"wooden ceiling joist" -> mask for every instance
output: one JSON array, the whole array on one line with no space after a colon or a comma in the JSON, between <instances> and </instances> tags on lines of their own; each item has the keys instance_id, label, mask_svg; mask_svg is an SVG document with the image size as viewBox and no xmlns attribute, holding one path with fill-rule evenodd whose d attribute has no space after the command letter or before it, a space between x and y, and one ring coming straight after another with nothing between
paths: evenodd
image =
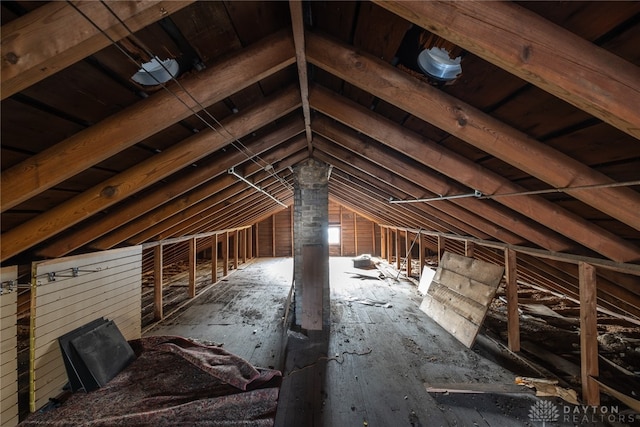
<instances>
[{"instance_id":1,"label":"wooden ceiling joist","mask_svg":"<svg viewBox=\"0 0 640 427\"><path fill-rule=\"evenodd\" d=\"M326 70L463 140L558 188L573 186L615 183L614 181L598 172L504 124L433 87L412 77L377 59L355 51L348 46L317 34L308 33L307 44L309 61ZM567 193L632 227L640 230L640 219L637 214L637 208L640 204L640 194L629 189L619 188L604 188L595 190L574 190ZM590 238L587 246L616 261L631 261L640 259L640 249L604 231L602 240ZM584 235L580 240L574 239L584 244Z\"/></svg>"},{"instance_id":2,"label":"wooden ceiling joist","mask_svg":"<svg viewBox=\"0 0 640 427\"><path fill-rule=\"evenodd\" d=\"M640 140L640 68L535 14L512 2L388 1L373 0L376 4L391 11L417 25L448 40L465 49L635 137Z\"/></svg>"},{"instance_id":3,"label":"wooden ceiling joist","mask_svg":"<svg viewBox=\"0 0 640 427\"><path fill-rule=\"evenodd\" d=\"M3 212L80 172L193 114L190 108L199 111L200 107L181 89L174 85L169 85L174 94L164 91L157 92L149 98L123 110L10 168L1 174L2 197L1 208ZM281 31L242 50L225 61L206 69L200 73L182 81L182 87L205 107L219 101L291 64L295 61L293 42L289 31Z\"/></svg>"},{"instance_id":4,"label":"wooden ceiling joist","mask_svg":"<svg viewBox=\"0 0 640 427\"><path fill-rule=\"evenodd\" d=\"M73 2L78 11L67 2L51 2L33 11L2 26L1 100L8 97L108 46L112 42L96 26L106 33L112 39L117 41L129 35L127 29L119 22L118 18L124 22L128 28L135 32L191 4L193 0L177 1L150 1L109 1L108 5L118 17L113 16L101 2Z\"/></svg>"},{"instance_id":5,"label":"wooden ceiling joist","mask_svg":"<svg viewBox=\"0 0 640 427\"><path fill-rule=\"evenodd\" d=\"M241 137L258 129L299 107L299 97L296 90L289 89L271 97L266 101L223 122L228 132L221 133L207 129L129 169L111 178L44 213L2 234L3 245L0 249L0 259L4 260L74 225L101 210L118 202L178 170L219 149L234 141L234 137Z\"/></svg>"}]
</instances>

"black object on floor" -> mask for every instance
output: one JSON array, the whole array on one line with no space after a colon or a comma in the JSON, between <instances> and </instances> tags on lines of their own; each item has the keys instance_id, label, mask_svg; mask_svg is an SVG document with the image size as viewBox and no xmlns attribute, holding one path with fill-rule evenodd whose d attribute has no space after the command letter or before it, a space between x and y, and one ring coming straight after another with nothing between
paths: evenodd
<instances>
[{"instance_id":1,"label":"black object on floor","mask_svg":"<svg viewBox=\"0 0 640 427\"><path fill-rule=\"evenodd\" d=\"M88 392L103 386L127 366L135 359L135 355L130 345L125 339L113 321L109 321L102 318L93 321L60 337L59 342L72 391L83 389Z\"/></svg>"}]
</instances>

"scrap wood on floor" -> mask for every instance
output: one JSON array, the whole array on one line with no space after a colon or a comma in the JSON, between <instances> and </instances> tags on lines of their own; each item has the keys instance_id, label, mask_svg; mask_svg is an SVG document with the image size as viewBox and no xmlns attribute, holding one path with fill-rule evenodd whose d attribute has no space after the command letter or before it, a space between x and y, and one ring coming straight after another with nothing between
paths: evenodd
<instances>
[{"instance_id":1,"label":"scrap wood on floor","mask_svg":"<svg viewBox=\"0 0 640 427\"><path fill-rule=\"evenodd\" d=\"M203 345L181 337L167 336L153 336L130 342L138 358L103 387L88 393L76 392L59 407L31 414L20 426L127 426L136 425L173 426L178 425L201 426L273 426L282 374L278 370L256 368L245 360L219 347Z\"/></svg>"}]
</instances>

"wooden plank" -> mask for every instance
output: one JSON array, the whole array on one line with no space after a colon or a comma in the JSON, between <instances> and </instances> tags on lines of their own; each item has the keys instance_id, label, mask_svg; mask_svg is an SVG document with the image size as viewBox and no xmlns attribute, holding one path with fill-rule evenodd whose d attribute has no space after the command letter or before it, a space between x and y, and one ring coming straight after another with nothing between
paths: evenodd
<instances>
[{"instance_id":1,"label":"wooden plank","mask_svg":"<svg viewBox=\"0 0 640 427\"><path fill-rule=\"evenodd\" d=\"M477 325L471 322L464 317L455 312L452 308L441 304L435 300L428 294L426 294L419 308L444 328L463 344L468 347L472 347L477 331L475 333Z\"/></svg>"},{"instance_id":2,"label":"wooden plank","mask_svg":"<svg viewBox=\"0 0 640 427\"><path fill-rule=\"evenodd\" d=\"M582 397L586 404L596 406L600 404L599 386L593 379L598 377L599 373L598 356L598 343L597 339L598 335L597 324L597 285L596 268L589 264L582 262L579 265L580 312L580 344L581 366Z\"/></svg>"},{"instance_id":3,"label":"wooden plank","mask_svg":"<svg viewBox=\"0 0 640 427\"><path fill-rule=\"evenodd\" d=\"M325 262L322 261L327 257L324 251L324 245L303 245L302 252L302 315L301 324L302 328L309 330L323 330L323 306L324 280L326 279Z\"/></svg>"},{"instance_id":4,"label":"wooden plank","mask_svg":"<svg viewBox=\"0 0 640 427\"><path fill-rule=\"evenodd\" d=\"M508 345L509 349L514 352L520 351L520 333L519 324L518 301L517 272L517 263L516 252L512 249L505 249L505 268L506 288L507 310Z\"/></svg>"},{"instance_id":5,"label":"wooden plank","mask_svg":"<svg viewBox=\"0 0 640 427\"><path fill-rule=\"evenodd\" d=\"M445 251L433 280L421 305L420 309L427 314L462 343L468 347L472 346L505 270L499 266Z\"/></svg>"},{"instance_id":6,"label":"wooden plank","mask_svg":"<svg viewBox=\"0 0 640 427\"><path fill-rule=\"evenodd\" d=\"M475 325L479 327L484 318L486 308L480 303L469 297L467 297L446 286L439 283L434 280L429 287L428 294L435 302L447 306L456 313Z\"/></svg>"}]
</instances>

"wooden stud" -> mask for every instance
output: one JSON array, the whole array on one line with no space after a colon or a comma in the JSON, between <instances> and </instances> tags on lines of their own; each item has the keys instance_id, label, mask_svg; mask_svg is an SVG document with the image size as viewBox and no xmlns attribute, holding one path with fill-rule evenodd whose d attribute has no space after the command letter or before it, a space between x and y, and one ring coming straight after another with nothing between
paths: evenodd
<instances>
[{"instance_id":1,"label":"wooden stud","mask_svg":"<svg viewBox=\"0 0 640 427\"><path fill-rule=\"evenodd\" d=\"M241 230L240 231L241 236L240 241L240 247L241 247L240 251L242 255L241 260L243 264L246 263L247 259L247 229L245 228Z\"/></svg>"},{"instance_id":2,"label":"wooden stud","mask_svg":"<svg viewBox=\"0 0 640 427\"><path fill-rule=\"evenodd\" d=\"M233 265L235 270L237 270L239 266L239 230L236 229L234 232L233 239L233 252L234 260Z\"/></svg>"},{"instance_id":3,"label":"wooden stud","mask_svg":"<svg viewBox=\"0 0 640 427\"><path fill-rule=\"evenodd\" d=\"M212 245L211 250L212 254L211 261L211 283L217 283L218 257L218 234L211 235L212 241Z\"/></svg>"},{"instance_id":4,"label":"wooden stud","mask_svg":"<svg viewBox=\"0 0 640 427\"><path fill-rule=\"evenodd\" d=\"M389 228L387 228L387 241L388 245L387 252L387 261L390 265L392 261L392 254L393 250L392 241L392 230Z\"/></svg>"},{"instance_id":5,"label":"wooden stud","mask_svg":"<svg viewBox=\"0 0 640 427\"><path fill-rule=\"evenodd\" d=\"M370 220L371 228L372 248L372 256L376 256L376 239L375 226L375 222Z\"/></svg>"},{"instance_id":6,"label":"wooden stud","mask_svg":"<svg viewBox=\"0 0 640 427\"><path fill-rule=\"evenodd\" d=\"M227 231L223 233L222 249L223 253L223 277L226 277L228 275L229 253L229 232Z\"/></svg>"},{"instance_id":7,"label":"wooden stud","mask_svg":"<svg viewBox=\"0 0 640 427\"><path fill-rule=\"evenodd\" d=\"M438 244L438 261L441 259L444 254L446 250L446 239L443 235L438 235L437 246Z\"/></svg>"},{"instance_id":8,"label":"wooden stud","mask_svg":"<svg viewBox=\"0 0 640 427\"><path fill-rule=\"evenodd\" d=\"M406 274L407 277L411 277L412 267L412 258L411 249L410 247L411 243L410 234L408 230L405 230L405 248L406 256L405 260L406 264L405 266Z\"/></svg>"},{"instance_id":9,"label":"wooden stud","mask_svg":"<svg viewBox=\"0 0 640 427\"><path fill-rule=\"evenodd\" d=\"M249 229L248 238L248 245L247 243L249 254L249 258L252 259L255 257L255 254L253 246L253 239L254 227L250 225ZM257 222L255 226L257 227Z\"/></svg>"},{"instance_id":10,"label":"wooden stud","mask_svg":"<svg viewBox=\"0 0 640 427\"><path fill-rule=\"evenodd\" d=\"M343 209L341 204L339 208L340 224L340 256L344 256L344 238Z\"/></svg>"},{"instance_id":11,"label":"wooden stud","mask_svg":"<svg viewBox=\"0 0 640 427\"><path fill-rule=\"evenodd\" d=\"M596 406L600 405L599 385L590 377L597 378L599 374L597 315L597 282L596 269L593 265L580 261L579 266L580 321L580 343L581 365L582 399L587 405Z\"/></svg>"},{"instance_id":12,"label":"wooden stud","mask_svg":"<svg viewBox=\"0 0 640 427\"><path fill-rule=\"evenodd\" d=\"M163 248L161 244L154 247L154 320L160 320L163 318Z\"/></svg>"},{"instance_id":13,"label":"wooden stud","mask_svg":"<svg viewBox=\"0 0 640 427\"><path fill-rule=\"evenodd\" d=\"M518 307L517 269L517 257L516 252L512 249L505 249L505 266L506 288L507 310L508 345L509 349L514 352L520 351L520 333Z\"/></svg>"},{"instance_id":14,"label":"wooden stud","mask_svg":"<svg viewBox=\"0 0 640 427\"><path fill-rule=\"evenodd\" d=\"M424 237L420 231L420 235L418 239L418 245L420 254L419 255L419 277L421 280L422 276L423 270L426 263L426 248L424 244Z\"/></svg>"},{"instance_id":15,"label":"wooden stud","mask_svg":"<svg viewBox=\"0 0 640 427\"><path fill-rule=\"evenodd\" d=\"M261 256L260 253L260 248L259 241L260 243L259 235L260 237L259 230L259 222L256 222L255 225L255 253L258 258Z\"/></svg>"},{"instance_id":16,"label":"wooden stud","mask_svg":"<svg viewBox=\"0 0 640 427\"><path fill-rule=\"evenodd\" d=\"M401 260L402 256L401 245L401 235L399 229L395 228L395 240L396 262L396 268L399 272L401 268Z\"/></svg>"},{"instance_id":17,"label":"wooden stud","mask_svg":"<svg viewBox=\"0 0 640 427\"><path fill-rule=\"evenodd\" d=\"M193 299L196 295L197 264L197 243L195 237L189 240L189 284L188 288L189 292L189 297Z\"/></svg>"},{"instance_id":18,"label":"wooden stud","mask_svg":"<svg viewBox=\"0 0 640 427\"><path fill-rule=\"evenodd\" d=\"M359 255L358 246L358 237L357 218L358 214L354 212L353 215L354 238L354 242L355 254L353 255L357 256Z\"/></svg>"},{"instance_id":19,"label":"wooden stud","mask_svg":"<svg viewBox=\"0 0 640 427\"><path fill-rule=\"evenodd\" d=\"M270 256L275 257L276 255L276 246L277 242L276 229L276 220L275 215L272 215L271 219L272 231L271 229L272 245L272 255Z\"/></svg>"},{"instance_id":20,"label":"wooden stud","mask_svg":"<svg viewBox=\"0 0 640 427\"><path fill-rule=\"evenodd\" d=\"M465 240L465 256L468 257L473 258L474 256L475 245L473 241Z\"/></svg>"}]
</instances>

